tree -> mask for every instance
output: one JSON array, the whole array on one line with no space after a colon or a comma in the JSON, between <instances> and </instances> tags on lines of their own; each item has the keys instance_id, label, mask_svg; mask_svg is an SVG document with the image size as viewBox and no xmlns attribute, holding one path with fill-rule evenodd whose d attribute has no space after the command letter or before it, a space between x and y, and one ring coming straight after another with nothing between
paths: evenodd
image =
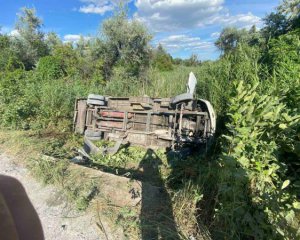
<instances>
[{"instance_id":1,"label":"tree","mask_svg":"<svg viewBox=\"0 0 300 240\"><path fill-rule=\"evenodd\" d=\"M0 32L0 71L5 69L9 55L8 52L10 45L9 37L6 35L2 35Z\"/></svg>"},{"instance_id":2,"label":"tree","mask_svg":"<svg viewBox=\"0 0 300 240\"><path fill-rule=\"evenodd\" d=\"M37 18L35 9L23 8L21 13L18 16L18 20L15 27L18 33L13 39L13 49L16 53L18 57L24 64L26 69L32 69L35 64L36 64L40 57L48 55L49 50L44 40L44 34L40 30L42 23L41 19Z\"/></svg>"},{"instance_id":3,"label":"tree","mask_svg":"<svg viewBox=\"0 0 300 240\"><path fill-rule=\"evenodd\" d=\"M47 46L51 53L53 53L53 52L55 48L55 47L60 46L63 44L61 40L58 35L54 32L51 32L47 33L47 34L45 38L45 42Z\"/></svg>"},{"instance_id":4,"label":"tree","mask_svg":"<svg viewBox=\"0 0 300 240\"><path fill-rule=\"evenodd\" d=\"M288 18L289 19L295 19L300 17L300 0L283 0L283 2L279 5L278 10L280 13L285 14Z\"/></svg>"},{"instance_id":5,"label":"tree","mask_svg":"<svg viewBox=\"0 0 300 240\"><path fill-rule=\"evenodd\" d=\"M173 60L173 64L177 65L181 65L183 62L184 61L180 58L174 58Z\"/></svg>"},{"instance_id":6,"label":"tree","mask_svg":"<svg viewBox=\"0 0 300 240\"><path fill-rule=\"evenodd\" d=\"M194 54L192 54L189 59L187 59L184 61L186 66L196 66L201 63L201 62L198 57L198 55Z\"/></svg>"},{"instance_id":7,"label":"tree","mask_svg":"<svg viewBox=\"0 0 300 240\"><path fill-rule=\"evenodd\" d=\"M225 54L229 53L230 52L235 49L238 45L239 44L246 44L250 46L257 46L255 45L261 46L263 42L263 40L261 32L257 30L255 25L253 25L249 30L243 29L239 29L231 27L223 29L219 37L215 43L216 46Z\"/></svg>"},{"instance_id":8,"label":"tree","mask_svg":"<svg viewBox=\"0 0 300 240\"><path fill-rule=\"evenodd\" d=\"M248 32L248 34L249 36L247 41L250 46L261 45L263 41L262 35L260 31L257 31L257 29L255 25L253 25Z\"/></svg>"},{"instance_id":9,"label":"tree","mask_svg":"<svg viewBox=\"0 0 300 240\"><path fill-rule=\"evenodd\" d=\"M247 36L247 31L244 29L240 30L236 28L228 27L229 28L224 28L221 33L215 44L220 50L226 54L227 53L235 48L239 42L243 41Z\"/></svg>"},{"instance_id":10,"label":"tree","mask_svg":"<svg viewBox=\"0 0 300 240\"><path fill-rule=\"evenodd\" d=\"M11 37L5 34L1 34L0 32L0 71L8 70L9 71L13 71L16 69L20 69L18 68L24 69L24 65L20 61L14 52L12 51L11 46Z\"/></svg>"},{"instance_id":11,"label":"tree","mask_svg":"<svg viewBox=\"0 0 300 240\"><path fill-rule=\"evenodd\" d=\"M81 35L78 41L76 42L75 47L76 50L80 57L85 57L83 56L87 55L87 51L89 47L89 40L85 38Z\"/></svg>"},{"instance_id":12,"label":"tree","mask_svg":"<svg viewBox=\"0 0 300 240\"><path fill-rule=\"evenodd\" d=\"M289 24L287 19L286 16L281 13L276 13L272 12L272 13L268 15L263 19L264 21L265 26L262 30L262 32L264 37L267 41L272 38L277 37L284 34L288 31L288 28Z\"/></svg>"},{"instance_id":13,"label":"tree","mask_svg":"<svg viewBox=\"0 0 300 240\"><path fill-rule=\"evenodd\" d=\"M150 58L150 48L149 43L152 37L148 32L142 23L136 20L128 20L126 11L124 9L120 9L113 17L103 22L102 30L104 46L105 72L106 78L109 78L113 66L119 64L125 67L130 75L134 76L139 77L143 70L148 67Z\"/></svg>"},{"instance_id":14,"label":"tree","mask_svg":"<svg viewBox=\"0 0 300 240\"><path fill-rule=\"evenodd\" d=\"M157 68L161 71L169 71L173 69L172 58L165 50L161 44L159 44L157 48L153 52L153 56L152 65Z\"/></svg>"},{"instance_id":15,"label":"tree","mask_svg":"<svg viewBox=\"0 0 300 240\"><path fill-rule=\"evenodd\" d=\"M284 15L285 15L288 20L289 26L289 30L295 29L300 27L300 0L284 0L279 6L277 9L278 9L278 12Z\"/></svg>"},{"instance_id":16,"label":"tree","mask_svg":"<svg viewBox=\"0 0 300 240\"><path fill-rule=\"evenodd\" d=\"M78 69L79 63L78 53L77 55L76 52L73 48L72 44L68 43L60 46L58 46L54 49L53 56L60 61L60 64L64 74L68 76L73 76L77 74L78 74L79 68Z\"/></svg>"}]
</instances>

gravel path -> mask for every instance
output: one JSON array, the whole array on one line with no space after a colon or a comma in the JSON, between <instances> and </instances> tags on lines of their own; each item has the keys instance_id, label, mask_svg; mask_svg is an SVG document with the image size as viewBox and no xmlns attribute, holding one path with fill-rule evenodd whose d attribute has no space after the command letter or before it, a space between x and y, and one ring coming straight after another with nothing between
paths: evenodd
<instances>
[{"instance_id":1,"label":"gravel path","mask_svg":"<svg viewBox=\"0 0 300 240\"><path fill-rule=\"evenodd\" d=\"M22 183L41 220L46 240L88 240L105 239L96 228L94 216L89 213L79 212L73 209L62 197L55 189L53 186L45 186L38 182L30 176L27 169L16 164L13 159L4 154L0 154L0 174L2 174L14 177ZM109 239L114 239L113 237L109 236Z\"/></svg>"}]
</instances>

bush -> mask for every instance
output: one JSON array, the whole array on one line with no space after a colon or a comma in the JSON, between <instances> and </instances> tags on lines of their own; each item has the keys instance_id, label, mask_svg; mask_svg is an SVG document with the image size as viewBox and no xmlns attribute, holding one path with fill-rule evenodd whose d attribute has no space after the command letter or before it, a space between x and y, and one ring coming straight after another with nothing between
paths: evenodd
<instances>
[{"instance_id":1,"label":"bush","mask_svg":"<svg viewBox=\"0 0 300 240\"><path fill-rule=\"evenodd\" d=\"M74 104L76 97L86 96L91 90L95 91L95 86L93 82L85 83L79 80L69 79L53 79L43 78L41 72L25 71L20 69L12 72L4 72L0 74L0 115L1 125L3 126L15 128L28 128L32 127L37 128L46 128L51 125L56 127L61 124L62 130L71 130L72 119L74 108ZM47 70L43 72L46 74ZM52 74L51 70L49 73Z\"/></svg>"},{"instance_id":2,"label":"bush","mask_svg":"<svg viewBox=\"0 0 300 240\"><path fill-rule=\"evenodd\" d=\"M5 72L1 73L0 78L1 78L0 85L0 121L2 126L11 127L17 127L26 126L29 118L33 116L35 111L34 107L30 106L24 97L24 90L26 87L27 82L26 77L27 73L23 70L19 69L12 72Z\"/></svg>"},{"instance_id":3,"label":"bush","mask_svg":"<svg viewBox=\"0 0 300 240\"><path fill-rule=\"evenodd\" d=\"M53 56L60 62L60 66L62 69L64 74L68 76L73 77L77 75L79 75L79 59L76 53L71 44L65 44L67 45L56 46L53 52Z\"/></svg>"},{"instance_id":4,"label":"bush","mask_svg":"<svg viewBox=\"0 0 300 240\"><path fill-rule=\"evenodd\" d=\"M267 56L268 65L273 78L271 80L272 89L274 89L274 94L284 98L284 102L286 103L289 108L294 110L294 112L300 112L300 108L299 104L300 98L300 43L299 30L281 36L277 39L270 40L269 49ZM265 85L268 87L271 85Z\"/></svg>"},{"instance_id":5,"label":"bush","mask_svg":"<svg viewBox=\"0 0 300 240\"><path fill-rule=\"evenodd\" d=\"M163 48L160 44L154 52L153 60L152 61L152 65L160 71L169 71L173 70L173 66L172 59L171 55L166 52L164 48Z\"/></svg>"},{"instance_id":6,"label":"bush","mask_svg":"<svg viewBox=\"0 0 300 240\"><path fill-rule=\"evenodd\" d=\"M222 154L219 160L219 179L217 199L216 218L216 223L224 232L226 237L232 239L236 238L243 239L247 238L266 239L271 237L287 239L296 239L296 233L299 226L299 222L295 221L296 213L300 207L296 195L286 189L287 187L291 190L293 188L287 175L287 167L278 156L279 144L276 140L278 136L283 135L286 128L290 128L299 123L299 117L289 117L288 113L284 106L277 97L268 95L260 95L257 91L258 84L252 87L246 86L241 81L236 87L230 100L228 114L229 120L226 125L228 133L223 136L222 145Z\"/></svg>"},{"instance_id":7,"label":"bush","mask_svg":"<svg viewBox=\"0 0 300 240\"><path fill-rule=\"evenodd\" d=\"M41 75L42 78L45 79L57 79L64 76L62 75L64 75L61 61L56 57L54 56L48 56L40 58L39 63L38 61L36 72Z\"/></svg>"},{"instance_id":8,"label":"bush","mask_svg":"<svg viewBox=\"0 0 300 240\"><path fill-rule=\"evenodd\" d=\"M126 68L119 66L120 67L115 67L110 80L107 84L104 90L105 94L107 94L113 96L122 96L139 95L140 93L140 88L142 85L142 83L138 81L137 77L133 76L129 73L127 72Z\"/></svg>"}]
</instances>

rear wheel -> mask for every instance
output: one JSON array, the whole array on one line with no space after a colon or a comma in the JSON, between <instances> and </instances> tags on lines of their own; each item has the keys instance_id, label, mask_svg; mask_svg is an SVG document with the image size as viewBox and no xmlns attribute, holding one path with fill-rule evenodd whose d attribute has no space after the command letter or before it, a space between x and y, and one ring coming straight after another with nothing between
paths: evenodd
<instances>
[{"instance_id":1,"label":"rear wheel","mask_svg":"<svg viewBox=\"0 0 300 240\"><path fill-rule=\"evenodd\" d=\"M88 99L87 102L88 105L105 106L105 102L100 100Z\"/></svg>"},{"instance_id":2,"label":"rear wheel","mask_svg":"<svg viewBox=\"0 0 300 240\"><path fill-rule=\"evenodd\" d=\"M84 134L85 134L86 137L103 138L102 137L103 134L102 131L95 131L88 129L87 129Z\"/></svg>"},{"instance_id":3,"label":"rear wheel","mask_svg":"<svg viewBox=\"0 0 300 240\"><path fill-rule=\"evenodd\" d=\"M101 95L91 94L89 94L88 97L88 99L98 100L103 101L105 101L105 97Z\"/></svg>"},{"instance_id":4,"label":"rear wheel","mask_svg":"<svg viewBox=\"0 0 300 240\"><path fill-rule=\"evenodd\" d=\"M100 95L93 94L89 94L88 96L87 103L89 105L101 106L105 106L106 105L105 102L105 97Z\"/></svg>"}]
</instances>

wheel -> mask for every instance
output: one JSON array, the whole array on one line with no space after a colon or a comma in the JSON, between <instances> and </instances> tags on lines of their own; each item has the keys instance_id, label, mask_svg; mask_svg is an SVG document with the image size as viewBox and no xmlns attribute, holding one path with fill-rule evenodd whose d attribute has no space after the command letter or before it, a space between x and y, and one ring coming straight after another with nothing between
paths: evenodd
<instances>
[{"instance_id":1,"label":"wheel","mask_svg":"<svg viewBox=\"0 0 300 240\"><path fill-rule=\"evenodd\" d=\"M105 102L101 100L88 99L87 102L88 105L92 105L105 106Z\"/></svg>"},{"instance_id":2,"label":"wheel","mask_svg":"<svg viewBox=\"0 0 300 240\"><path fill-rule=\"evenodd\" d=\"M105 100L105 97L101 95L91 94L89 94L88 97L88 99L98 100L103 101Z\"/></svg>"},{"instance_id":3,"label":"wheel","mask_svg":"<svg viewBox=\"0 0 300 240\"><path fill-rule=\"evenodd\" d=\"M85 132L85 136L88 137L100 137L101 139L102 135L102 132L100 131L93 131L89 129L88 128Z\"/></svg>"}]
</instances>

